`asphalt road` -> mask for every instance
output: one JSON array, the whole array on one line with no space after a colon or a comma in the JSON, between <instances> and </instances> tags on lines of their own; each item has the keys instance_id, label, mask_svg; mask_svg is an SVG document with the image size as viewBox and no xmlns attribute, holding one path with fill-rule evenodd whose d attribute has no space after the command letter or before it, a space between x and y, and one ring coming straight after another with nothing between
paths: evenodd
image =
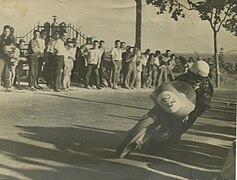
<instances>
[{"instance_id":1,"label":"asphalt road","mask_svg":"<svg viewBox=\"0 0 237 180\"><path fill-rule=\"evenodd\" d=\"M236 90L216 90L211 109L207 111L183 137L179 143L170 147L163 147L153 146L131 154L127 159L116 159L115 154L116 147L125 136L128 130L136 124L139 118L154 105L148 97L151 90L113 90L109 89L95 90L77 89L76 91L59 93L43 91L35 92L30 92L26 90L9 93L0 92L0 162L0 179L49 180L148 180L190 179L210 180L217 176L222 168L229 149L235 137L235 129L236 125L235 116Z\"/></svg>"}]
</instances>

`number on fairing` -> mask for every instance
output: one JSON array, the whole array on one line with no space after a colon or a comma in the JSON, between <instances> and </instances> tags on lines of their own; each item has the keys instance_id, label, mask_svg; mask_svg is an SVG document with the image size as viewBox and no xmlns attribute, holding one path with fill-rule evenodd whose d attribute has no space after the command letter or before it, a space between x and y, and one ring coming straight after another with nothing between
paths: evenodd
<instances>
[{"instance_id":1,"label":"number on fairing","mask_svg":"<svg viewBox=\"0 0 237 180\"><path fill-rule=\"evenodd\" d=\"M175 94L172 92L168 91L164 91L160 93L157 98L158 103L161 107L164 110L169 113L174 113L178 111L180 109L181 105L181 101L179 97Z\"/></svg>"}]
</instances>

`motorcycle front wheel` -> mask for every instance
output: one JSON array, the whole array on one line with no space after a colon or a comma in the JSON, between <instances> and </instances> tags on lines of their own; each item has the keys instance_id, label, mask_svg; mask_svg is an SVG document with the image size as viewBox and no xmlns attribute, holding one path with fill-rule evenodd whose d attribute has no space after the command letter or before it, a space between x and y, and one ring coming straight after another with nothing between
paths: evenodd
<instances>
[{"instance_id":1,"label":"motorcycle front wheel","mask_svg":"<svg viewBox=\"0 0 237 180\"><path fill-rule=\"evenodd\" d=\"M116 153L120 159L125 157L135 150L139 148L143 144L151 137L155 130L157 130L157 126L153 118L149 116L146 116L141 120L131 129L127 135L119 145L116 152Z\"/></svg>"}]
</instances>

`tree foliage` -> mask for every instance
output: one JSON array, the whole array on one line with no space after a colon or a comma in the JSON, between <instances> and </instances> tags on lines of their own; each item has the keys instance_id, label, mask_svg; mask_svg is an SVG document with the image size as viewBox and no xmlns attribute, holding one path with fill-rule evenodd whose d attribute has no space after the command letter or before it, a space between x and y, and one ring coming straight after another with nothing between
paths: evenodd
<instances>
[{"instance_id":1,"label":"tree foliage","mask_svg":"<svg viewBox=\"0 0 237 180\"><path fill-rule=\"evenodd\" d=\"M193 0L146 0L146 3L154 6L158 8L157 15L168 13L171 14L171 18L175 20L176 21L178 21L179 17L184 18L185 18L185 16L184 9L189 10L194 10L198 12L201 19L202 20L208 20L214 32L218 32L219 31L221 26L222 26L227 30L236 35L237 35L237 0L199 0L201 1Z\"/></svg>"},{"instance_id":2,"label":"tree foliage","mask_svg":"<svg viewBox=\"0 0 237 180\"><path fill-rule=\"evenodd\" d=\"M196 2L192 2L191 0L187 0L190 5L192 10L195 10L199 12L199 15L202 20L206 20L209 21L210 25L214 32L218 32L222 26L226 27L226 29L232 32L233 28L233 26L231 26L233 22L233 20L232 18L236 17L236 7L237 1L235 0L204 0Z\"/></svg>"},{"instance_id":3,"label":"tree foliage","mask_svg":"<svg viewBox=\"0 0 237 180\"><path fill-rule=\"evenodd\" d=\"M158 8L157 14L159 15L161 14L165 14L167 11L170 15L171 13L171 18L172 18L176 21L178 21L178 17L186 18L185 17L185 15L183 11L186 7L180 3L176 0L146 0L146 3L154 6Z\"/></svg>"},{"instance_id":4,"label":"tree foliage","mask_svg":"<svg viewBox=\"0 0 237 180\"><path fill-rule=\"evenodd\" d=\"M232 33L236 36L237 36L237 2L236 0L234 4L233 2L233 6L230 11L231 11L231 15L230 16L225 22L223 25L224 28Z\"/></svg>"},{"instance_id":5,"label":"tree foliage","mask_svg":"<svg viewBox=\"0 0 237 180\"><path fill-rule=\"evenodd\" d=\"M222 26L227 30L237 36L237 0L146 0L147 4L150 4L158 8L157 15L167 13L171 14L171 18L178 22L179 17L185 18L184 9L195 11L199 13L200 19L209 22L213 32L214 38L214 56L216 67L216 86L219 87L220 81L220 74L219 61L217 55L217 35L219 31Z\"/></svg>"}]
</instances>

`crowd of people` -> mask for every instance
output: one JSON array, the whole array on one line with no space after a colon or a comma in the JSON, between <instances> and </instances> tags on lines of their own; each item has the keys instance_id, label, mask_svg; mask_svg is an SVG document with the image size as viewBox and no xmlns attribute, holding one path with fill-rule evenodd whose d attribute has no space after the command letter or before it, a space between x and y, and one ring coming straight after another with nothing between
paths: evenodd
<instances>
[{"instance_id":1,"label":"crowd of people","mask_svg":"<svg viewBox=\"0 0 237 180\"><path fill-rule=\"evenodd\" d=\"M50 39L46 40L47 33L43 30L34 30L32 39L28 42L26 42L21 38L17 44L14 34L14 28L8 25L4 25L3 32L0 38L0 80L1 84L0 89L10 93L15 88L22 89L21 82L22 76L24 72L23 69L24 64L29 65L29 72L26 76L29 84L29 91L37 91L44 88L40 85L45 82L47 89L51 89L57 92L71 90L71 80L84 85L85 88L90 89L95 86L98 90L106 87L110 87L114 89L123 88L127 89L144 88L153 88L163 83L175 78L173 70L176 65L176 55L172 54L170 50L166 50L164 54L158 50L153 53L149 48L144 52L133 46L129 46L124 42L116 39L114 47L108 52L105 47L105 40L93 40L93 42L87 41L84 45L80 46L77 38L72 39L67 37L67 32L62 32L56 31ZM185 72L190 68L192 62L187 62ZM28 44L26 49L26 43Z\"/></svg>"}]
</instances>

